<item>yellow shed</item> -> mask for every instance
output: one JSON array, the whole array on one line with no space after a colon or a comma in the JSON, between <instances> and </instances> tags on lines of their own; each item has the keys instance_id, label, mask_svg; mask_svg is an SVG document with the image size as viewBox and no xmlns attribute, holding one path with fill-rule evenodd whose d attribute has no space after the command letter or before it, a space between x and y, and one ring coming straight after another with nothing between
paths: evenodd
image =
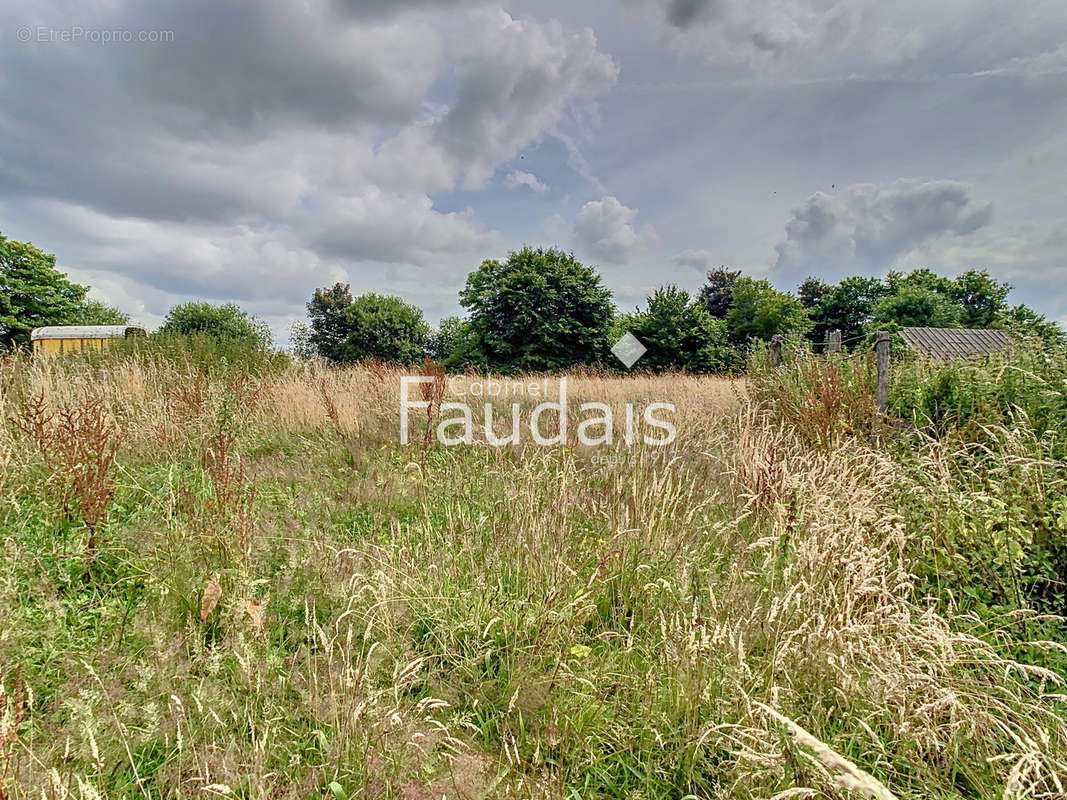
<instances>
[{"instance_id":1,"label":"yellow shed","mask_svg":"<svg viewBox=\"0 0 1067 800\"><path fill-rule=\"evenodd\" d=\"M95 326L51 326L36 328L31 333L32 348L35 354L51 355L92 350L100 351L111 345L116 340L139 336L147 335L144 329L136 326L120 325L97 325Z\"/></svg>"}]
</instances>

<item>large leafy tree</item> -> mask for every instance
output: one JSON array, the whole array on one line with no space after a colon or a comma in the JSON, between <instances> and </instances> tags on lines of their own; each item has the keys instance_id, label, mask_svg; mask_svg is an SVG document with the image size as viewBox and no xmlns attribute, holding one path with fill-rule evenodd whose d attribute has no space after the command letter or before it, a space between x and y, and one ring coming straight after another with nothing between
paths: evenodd
<instances>
[{"instance_id":1,"label":"large leafy tree","mask_svg":"<svg viewBox=\"0 0 1067 800\"><path fill-rule=\"evenodd\" d=\"M345 309L343 317L345 337L336 349L334 360L347 363L367 359L377 359L391 363L410 364L422 359L424 353L423 349L429 330L421 310L395 297L368 293L358 297Z\"/></svg>"},{"instance_id":2,"label":"large leafy tree","mask_svg":"<svg viewBox=\"0 0 1067 800\"><path fill-rule=\"evenodd\" d=\"M741 270L730 270L723 266L707 271L705 284L701 287L698 297L698 301L709 314L716 318L725 318L733 301L733 286L741 275Z\"/></svg>"},{"instance_id":3,"label":"large leafy tree","mask_svg":"<svg viewBox=\"0 0 1067 800\"><path fill-rule=\"evenodd\" d=\"M889 291L879 279L860 276L844 278L837 284L827 287L817 302L809 310L813 322L812 339L817 342L826 342L831 331L840 330L845 343L862 336L866 325L870 322L875 304Z\"/></svg>"},{"instance_id":4,"label":"large leafy tree","mask_svg":"<svg viewBox=\"0 0 1067 800\"><path fill-rule=\"evenodd\" d=\"M1001 313L1007 310L1006 300L1011 288L1010 284L994 280L987 271L971 269L963 273L955 279L952 294L954 298L964 309L962 324L970 328L982 328L991 326Z\"/></svg>"},{"instance_id":5,"label":"large leafy tree","mask_svg":"<svg viewBox=\"0 0 1067 800\"><path fill-rule=\"evenodd\" d=\"M487 260L471 273L460 296L461 303L470 313L471 348L470 360L488 368L511 372L556 370L579 364L594 363L604 358L613 311L609 291L603 287L597 273L560 250L525 248L510 254L505 261Z\"/></svg>"},{"instance_id":6,"label":"large leafy tree","mask_svg":"<svg viewBox=\"0 0 1067 800\"><path fill-rule=\"evenodd\" d=\"M871 321L868 326L870 330L893 330L909 326L946 328L960 327L965 314L964 308L948 294L929 288L924 288L920 285L904 285L897 291L884 297L875 304Z\"/></svg>"},{"instance_id":7,"label":"large leafy tree","mask_svg":"<svg viewBox=\"0 0 1067 800\"><path fill-rule=\"evenodd\" d=\"M818 306L831 289L831 286L815 276L807 276L798 288L797 296L801 303L806 308L811 309Z\"/></svg>"},{"instance_id":8,"label":"large leafy tree","mask_svg":"<svg viewBox=\"0 0 1067 800\"><path fill-rule=\"evenodd\" d=\"M84 301L87 287L73 283L55 267L55 257L40 250L30 243L17 242L0 235L0 345L8 347L28 341L30 333L35 327L70 323L75 319Z\"/></svg>"},{"instance_id":9,"label":"large leafy tree","mask_svg":"<svg viewBox=\"0 0 1067 800\"><path fill-rule=\"evenodd\" d=\"M226 343L263 349L271 347L271 335L267 325L231 303L216 305L205 302L190 302L171 307L159 331L161 335L204 336Z\"/></svg>"},{"instance_id":10,"label":"large leafy tree","mask_svg":"<svg viewBox=\"0 0 1067 800\"><path fill-rule=\"evenodd\" d=\"M726 317L726 324L731 340L740 344L756 339L766 340L776 335L790 332L805 333L811 329L812 323L807 311L796 297L790 294L777 291L769 281L740 276L733 284L731 305Z\"/></svg>"},{"instance_id":11,"label":"large leafy tree","mask_svg":"<svg viewBox=\"0 0 1067 800\"><path fill-rule=\"evenodd\" d=\"M346 313L354 301L348 284L336 283L331 287L319 288L315 290L311 299L307 304L307 309L310 320L310 333L307 338L310 348L319 355L331 361L341 361L341 347L349 333Z\"/></svg>"},{"instance_id":12,"label":"large leafy tree","mask_svg":"<svg viewBox=\"0 0 1067 800\"><path fill-rule=\"evenodd\" d=\"M681 369L697 372L723 372L735 366L734 350L728 343L725 321L711 316L698 300L694 301L687 292L674 286L667 286L656 290L649 298L646 310L626 317L627 329L649 349L639 362L641 367L658 371Z\"/></svg>"}]
</instances>

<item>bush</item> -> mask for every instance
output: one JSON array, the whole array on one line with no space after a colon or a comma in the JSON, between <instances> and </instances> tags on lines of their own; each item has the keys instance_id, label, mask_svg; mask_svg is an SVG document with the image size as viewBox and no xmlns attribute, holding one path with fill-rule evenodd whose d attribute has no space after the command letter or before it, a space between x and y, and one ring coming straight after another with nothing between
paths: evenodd
<instances>
[{"instance_id":1,"label":"bush","mask_svg":"<svg viewBox=\"0 0 1067 800\"><path fill-rule=\"evenodd\" d=\"M782 348L782 363L777 366L771 364L768 344L760 342L754 345L749 355L750 386L755 399L793 428L806 442L827 446L837 443L845 436L870 432L876 419L876 379L870 354L864 353L851 356L832 354L822 357L813 354L809 343L798 335L785 338Z\"/></svg>"},{"instance_id":2,"label":"bush","mask_svg":"<svg viewBox=\"0 0 1067 800\"><path fill-rule=\"evenodd\" d=\"M168 336L196 336L209 337L220 342L232 343L241 347L269 349L271 345L271 335L267 325L231 303L219 305L203 302L191 302L174 306L169 311L158 333Z\"/></svg>"},{"instance_id":3,"label":"bush","mask_svg":"<svg viewBox=\"0 0 1067 800\"><path fill-rule=\"evenodd\" d=\"M1043 347L1032 343L1018 343L1012 352L972 361L934 362L926 359L904 358L893 364L888 411L942 436L952 430L969 431L971 440L982 440L986 426L1022 424L1040 437L1050 434L1056 435L1054 454L1058 458L1067 455L1064 438L1067 433L1067 356L1063 349Z\"/></svg>"}]
</instances>

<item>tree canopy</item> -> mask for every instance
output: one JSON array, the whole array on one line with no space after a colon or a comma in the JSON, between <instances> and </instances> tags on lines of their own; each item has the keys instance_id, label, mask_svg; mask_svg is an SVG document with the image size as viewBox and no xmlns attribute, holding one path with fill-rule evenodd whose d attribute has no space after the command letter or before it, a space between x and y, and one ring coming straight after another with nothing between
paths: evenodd
<instances>
[{"instance_id":1,"label":"tree canopy","mask_svg":"<svg viewBox=\"0 0 1067 800\"><path fill-rule=\"evenodd\" d=\"M639 339L649 350L640 360L641 368L662 371L673 369L684 369L696 372L723 372L736 365L727 337L726 323L708 313L700 299L693 300L687 292L670 284L657 290L648 298L647 310L626 316L625 328Z\"/></svg>"},{"instance_id":2,"label":"tree canopy","mask_svg":"<svg viewBox=\"0 0 1067 800\"><path fill-rule=\"evenodd\" d=\"M69 281L65 274L56 269L54 255L44 253L32 244L9 240L0 234L0 344L7 346L28 342L31 330L39 326L70 324L79 317L88 288Z\"/></svg>"},{"instance_id":3,"label":"tree canopy","mask_svg":"<svg viewBox=\"0 0 1067 800\"><path fill-rule=\"evenodd\" d=\"M726 315L726 324L733 342L740 344L756 339L768 340L775 335L792 332L805 333L811 329L812 323L808 313L797 298L790 294L776 290L769 281L740 276L733 284L731 305Z\"/></svg>"},{"instance_id":4,"label":"tree canopy","mask_svg":"<svg viewBox=\"0 0 1067 800\"><path fill-rule=\"evenodd\" d=\"M365 359L377 359L389 362L409 364L422 359L429 332L421 310L396 297L368 293L354 299L349 285L337 283L330 287L316 289L307 305L311 325L306 338L307 349L334 363L349 363Z\"/></svg>"},{"instance_id":5,"label":"tree canopy","mask_svg":"<svg viewBox=\"0 0 1067 800\"><path fill-rule=\"evenodd\" d=\"M336 350L336 360L345 363L368 359L377 359L392 363L411 364L423 358L423 349L429 330L424 320L422 311L396 297L368 293L355 298L343 313L345 337Z\"/></svg>"},{"instance_id":6,"label":"tree canopy","mask_svg":"<svg viewBox=\"0 0 1067 800\"><path fill-rule=\"evenodd\" d=\"M510 254L505 261L485 260L468 278L460 297L461 305L469 311L470 345L466 360L489 369L511 372L551 371L575 365L597 363L605 358L609 344L607 333L614 312L609 293L595 271L560 250L524 248Z\"/></svg>"}]
</instances>

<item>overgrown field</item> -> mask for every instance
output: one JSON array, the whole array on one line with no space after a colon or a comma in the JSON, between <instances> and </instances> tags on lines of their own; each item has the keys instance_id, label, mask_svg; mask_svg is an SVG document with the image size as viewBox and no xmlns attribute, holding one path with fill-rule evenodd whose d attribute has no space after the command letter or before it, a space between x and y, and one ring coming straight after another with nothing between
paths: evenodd
<instances>
[{"instance_id":1,"label":"overgrown field","mask_svg":"<svg viewBox=\"0 0 1067 800\"><path fill-rule=\"evenodd\" d=\"M870 429L869 384L846 368L797 367L796 380L570 375L570 403L606 402L621 430L624 403L674 402L678 439L670 446L601 446L560 445L444 446L424 435L450 385L427 384L434 411L412 413L412 443L399 445L399 371L376 365L345 370L267 364L256 370L141 354L96 361L1 361L0 496L0 797L493 798L967 798L1064 797L1067 780L1067 707L1060 547L1067 536L1063 465L1047 438L1023 424L984 424L980 438L924 429Z\"/></svg>"}]
</instances>

